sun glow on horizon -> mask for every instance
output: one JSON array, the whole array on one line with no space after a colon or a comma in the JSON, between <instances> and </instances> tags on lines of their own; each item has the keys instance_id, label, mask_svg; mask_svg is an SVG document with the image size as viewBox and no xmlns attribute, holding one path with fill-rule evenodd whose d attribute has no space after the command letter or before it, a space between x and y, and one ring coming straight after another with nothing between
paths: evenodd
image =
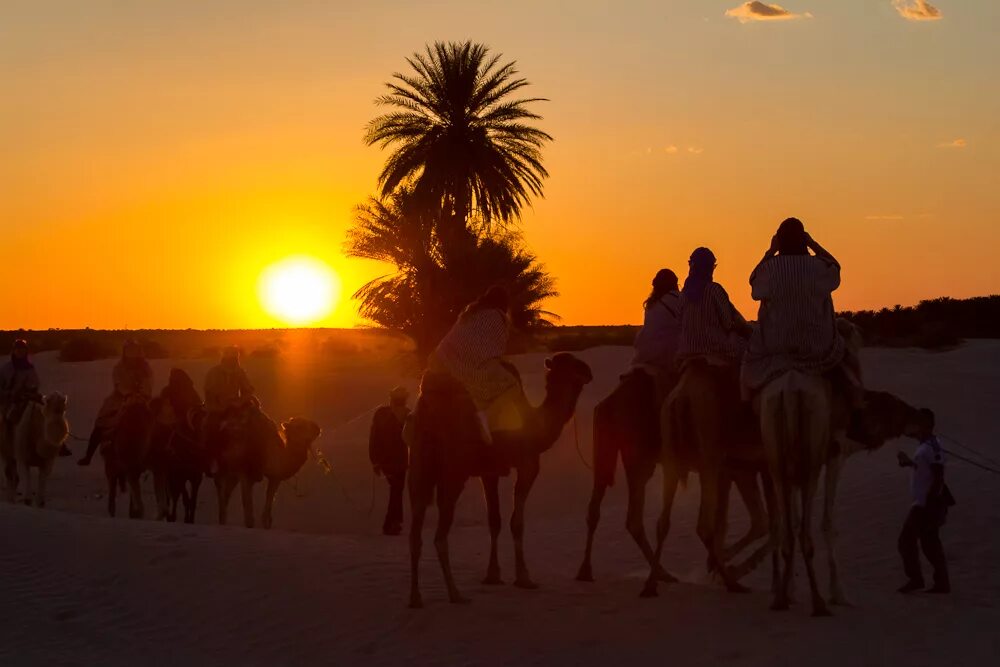
<instances>
[{"instance_id":1,"label":"sun glow on horizon","mask_svg":"<svg viewBox=\"0 0 1000 667\"><path fill-rule=\"evenodd\" d=\"M267 313L287 324L294 326L308 326L321 321L332 313L340 298L341 281L332 267L318 259L306 256L292 256L268 266L261 274L258 287L260 302Z\"/></svg>"}]
</instances>

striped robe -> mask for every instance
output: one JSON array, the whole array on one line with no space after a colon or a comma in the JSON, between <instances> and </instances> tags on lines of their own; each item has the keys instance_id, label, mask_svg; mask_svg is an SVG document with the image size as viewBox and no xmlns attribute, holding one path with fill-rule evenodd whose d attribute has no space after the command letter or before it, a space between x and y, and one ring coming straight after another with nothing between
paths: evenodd
<instances>
[{"instance_id":1,"label":"striped robe","mask_svg":"<svg viewBox=\"0 0 1000 667\"><path fill-rule=\"evenodd\" d=\"M699 300L692 301L685 298L677 356L678 362L682 363L694 359L704 359L714 364L721 365L738 364L743 355L745 341L738 332L746 327L746 321L732 304L724 288L713 281L704 290Z\"/></svg>"},{"instance_id":2,"label":"striped robe","mask_svg":"<svg viewBox=\"0 0 1000 667\"><path fill-rule=\"evenodd\" d=\"M442 340L432 355L429 364L429 370L445 371L458 380L468 391L480 410L487 408L496 398L519 385L518 379L502 365L502 356L506 349L509 333L509 323L504 313L495 309L488 309L461 316Z\"/></svg>"},{"instance_id":3,"label":"striped robe","mask_svg":"<svg viewBox=\"0 0 1000 667\"><path fill-rule=\"evenodd\" d=\"M840 286L840 267L834 261L809 255L780 255L762 261L751 275L752 297L760 303L757 325L751 338L742 369L743 384L749 391L757 391L772 380L792 370L815 374L825 373L840 364L845 355L845 343L836 328L832 293Z\"/></svg>"}]
</instances>

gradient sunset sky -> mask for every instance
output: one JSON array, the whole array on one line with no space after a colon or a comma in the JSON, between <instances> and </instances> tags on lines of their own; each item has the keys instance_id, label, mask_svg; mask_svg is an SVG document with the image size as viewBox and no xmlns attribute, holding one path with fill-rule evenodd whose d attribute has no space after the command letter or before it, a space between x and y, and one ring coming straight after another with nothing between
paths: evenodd
<instances>
[{"instance_id":1,"label":"gradient sunset sky","mask_svg":"<svg viewBox=\"0 0 1000 667\"><path fill-rule=\"evenodd\" d=\"M1000 1L781 0L781 7L733 0L426 2L4 0L0 7L0 224L4 239L0 328L214 328L275 326L257 302L257 277L267 265L294 253L314 255L334 266L344 284L342 302L323 326L349 326L358 322L350 292L389 268L342 257L342 243L355 206L373 193L384 154L362 144L363 127L378 112L372 101L408 55L435 40L480 40L517 62L535 94L552 100L537 107L555 141L546 150L546 196L527 211L521 224L527 241L557 279L562 296L548 305L569 324L637 323L651 276L664 265L683 275L692 248L707 244L719 258L718 278L747 317L756 316L746 279L782 218L795 215L845 266L837 308L870 308L945 295L959 297L1000 292Z\"/></svg>"}]
</instances>

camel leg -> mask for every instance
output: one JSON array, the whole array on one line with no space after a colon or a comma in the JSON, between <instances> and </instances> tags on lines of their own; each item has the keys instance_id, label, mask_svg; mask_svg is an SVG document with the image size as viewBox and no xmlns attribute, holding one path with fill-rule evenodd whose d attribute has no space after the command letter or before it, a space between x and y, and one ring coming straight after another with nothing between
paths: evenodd
<instances>
[{"instance_id":1,"label":"camel leg","mask_svg":"<svg viewBox=\"0 0 1000 667\"><path fill-rule=\"evenodd\" d=\"M157 515L156 520L160 521L169 519L170 511L170 501L167 475L162 471L157 470L153 472L154 486L154 492L157 503Z\"/></svg>"},{"instance_id":2,"label":"camel leg","mask_svg":"<svg viewBox=\"0 0 1000 667\"><path fill-rule=\"evenodd\" d=\"M7 501L12 503L16 502L16 492L19 481L16 462L12 460L7 460L4 465L4 470L6 482L6 497ZM0 424L1 429L3 424Z\"/></svg>"},{"instance_id":3,"label":"camel leg","mask_svg":"<svg viewBox=\"0 0 1000 667\"><path fill-rule=\"evenodd\" d=\"M588 530L583 561L576 576L577 581L590 582L594 581L592 570L592 551L595 532L600 519L600 508L607 489L604 485L595 483L588 506L587 525Z\"/></svg>"},{"instance_id":4,"label":"camel leg","mask_svg":"<svg viewBox=\"0 0 1000 667\"><path fill-rule=\"evenodd\" d=\"M40 508L44 508L46 504L46 490L47 482L52 470L54 464L54 460L49 460L42 465L39 469L38 478L38 483L37 506Z\"/></svg>"},{"instance_id":5,"label":"camel leg","mask_svg":"<svg viewBox=\"0 0 1000 667\"><path fill-rule=\"evenodd\" d=\"M241 476L240 482L242 503L244 515L244 523L246 528L254 528L255 520L253 506L253 483L247 476Z\"/></svg>"},{"instance_id":6,"label":"camel leg","mask_svg":"<svg viewBox=\"0 0 1000 667\"><path fill-rule=\"evenodd\" d=\"M626 529L639 547L648 564L655 570L660 581L667 583L676 583L678 579L663 568L647 538L644 524L646 489L655 467L639 471L633 475L626 475L627 479L629 496L626 520Z\"/></svg>"},{"instance_id":7,"label":"camel leg","mask_svg":"<svg viewBox=\"0 0 1000 667\"><path fill-rule=\"evenodd\" d=\"M731 475L731 480L735 485L748 511L751 521L751 525L746 534L724 550L724 557L727 562L735 557L747 547L758 540L767 537L769 532L763 500L757 481L757 476L756 472L739 471Z\"/></svg>"},{"instance_id":8,"label":"camel leg","mask_svg":"<svg viewBox=\"0 0 1000 667\"><path fill-rule=\"evenodd\" d=\"M758 509L762 515L758 517L753 514L754 510L750 510L752 523L759 523L763 526L764 540L747 558L732 567L735 577L739 579L753 571L762 563L769 553L774 551L770 538L771 530L770 522L777 512L774 487L769 474L765 472L761 474L761 485L763 489L764 507Z\"/></svg>"},{"instance_id":9,"label":"camel leg","mask_svg":"<svg viewBox=\"0 0 1000 667\"><path fill-rule=\"evenodd\" d=\"M32 503L31 478L29 465L18 460L17 466L19 471L18 476L24 483L23 503L29 507Z\"/></svg>"},{"instance_id":10,"label":"camel leg","mask_svg":"<svg viewBox=\"0 0 1000 667\"><path fill-rule=\"evenodd\" d=\"M849 602L844 595L840 585L836 557L835 544L837 536L834 515L838 484L843 465L843 461L839 458L828 461L825 471L825 485L823 513L821 527L823 534L828 558L830 593L830 601L831 605L850 606Z\"/></svg>"},{"instance_id":11,"label":"camel leg","mask_svg":"<svg viewBox=\"0 0 1000 667\"><path fill-rule=\"evenodd\" d=\"M650 574L639 597L649 598L657 596L657 583L660 579L659 573L656 566L661 562L663 547L670 528L672 508L680 478L676 465L670 456L665 456L663 463L663 490L662 494L663 504L660 516L657 523L656 547L651 561Z\"/></svg>"},{"instance_id":12,"label":"camel leg","mask_svg":"<svg viewBox=\"0 0 1000 667\"><path fill-rule=\"evenodd\" d=\"M270 529L273 521L272 514L274 500L280 481L272 478L268 478L267 483L265 497L265 504L262 519L262 526L266 529Z\"/></svg>"},{"instance_id":13,"label":"camel leg","mask_svg":"<svg viewBox=\"0 0 1000 667\"><path fill-rule=\"evenodd\" d=\"M802 511L799 537L801 545L811 592L813 611L813 616L827 616L832 615L819 589L814 563L815 547L812 534L812 519L814 507L814 498L818 483L818 474L814 474L808 481L802 492Z\"/></svg>"},{"instance_id":14,"label":"camel leg","mask_svg":"<svg viewBox=\"0 0 1000 667\"><path fill-rule=\"evenodd\" d=\"M701 480L701 506L699 512L698 527L697 531L708 553L708 561L709 571L718 573L729 592L745 592L749 590L735 579L725 564L723 550L727 524L730 480L727 474L721 471L723 466L721 462L706 461L702 467Z\"/></svg>"},{"instance_id":15,"label":"camel leg","mask_svg":"<svg viewBox=\"0 0 1000 667\"><path fill-rule=\"evenodd\" d=\"M216 483L218 499L218 503L219 525L226 525L227 521L228 508L231 496L235 488L238 479L232 475L224 475L217 474L215 479Z\"/></svg>"},{"instance_id":16,"label":"camel leg","mask_svg":"<svg viewBox=\"0 0 1000 667\"><path fill-rule=\"evenodd\" d=\"M423 604L419 586L419 564L422 546L422 533L423 525L432 490L421 488L417 477L411 475L410 501L411 507L411 521L409 542L410 552L411 577L410 608L422 608Z\"/></svg>"},{"instance_id":17,"label":"camel leg","mask_svg":"<svg viewBox=\"0 0 1000 667\"><path fill-rule=\"evenodd\" d=\"M501 578L498 557L498 538L501 531L502 522L499 503L499 481L497 477L483 475L482 482L487 508L490 537L490 553L487 573L482 583L486 585L500 585L504 583Z\"/></svg>"},{"instance_id":18,"label":"camel leg","mask_svg":"<svg viewBox=\"0 0 1000 667\"><path fill-rule=\"evenodd\" d=\"M193 524L195 520L199 490L202 480L200 474L190 479L191 490L189 495L185 488L183 495L185 514L185 523Z\"/></svg>"},{"instance_id":19,"label":"camel leg","mask_svg":"<svg viewBox=\"0 0 1000 667\"><path fill-rule=\"evenodd\" d=\"M140 478L139 474L128 474L129 496L129 518L140 519L144 518L144 508L141 493Z\"/></svg>"},{"instance_id":20,"label":"camel leg","mask_svg":"<svg viewBox=\"0 0 1000 667\"><path fill-rule=\"evenodd\" d=\"M517 469L518 470L514 491L514 507L510 524L515 550L515 557L516 577L514 585L520 588L529 589L535 589L539 586L532 580L525 562L523 544L525 521L524 515L526 501L532 487L539 473L539 464L537 459Z\"/></svg>"},{"instance_id":21,"label":"camel leg","mask_svg":"<svg viewBox=\"0 0 1000 667\"><path fill-rule=\"evenodd\" d=\"M438 524L435 534L434 543L444 578L450 602L456 604L467 603L470 601L460 594L454 581L450 560L448 541L448 535L454 519L455 508L461 489L460 487L457 492L439 493L438 500Z\"/></svg>"},{"instance_id":22,"label":"camel leg","mask_svg":"<svg viewBox=\"0 0 1000 667\"><path fill-rule=\"evenodd\" d=\"M110 517L114 518L116 514L116 503L118 488L117 480L115 475L109 473L107 475L108 489L108 512Z\"/></svg>"},{"instance_id":23,"label":"camel leg","mask_svg":"<svg viewBox=\"0 0 1000 667\"><path fill-rule=\"evenodd\" d=\"M790 595L794 570L794 554L796 539L796 527L799 522L799 514L793 491L788 483L783 483L781 493L781 502L782 506L780 536L780 547L783 567L778 585L778 591L771 609L778 611L788 610L790 604Z\"/></svg>"}]
</instances>

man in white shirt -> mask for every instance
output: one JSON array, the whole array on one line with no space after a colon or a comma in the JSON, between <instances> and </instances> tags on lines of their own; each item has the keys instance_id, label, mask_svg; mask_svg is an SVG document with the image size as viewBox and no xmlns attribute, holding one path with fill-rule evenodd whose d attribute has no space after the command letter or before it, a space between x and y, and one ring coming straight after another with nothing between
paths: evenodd
<instances>
[{"instance_id":1,"label":"man in white shirt","mask_svg":"<svg viewBox=\"0 0 1000 667\"><path fill-rule=\"evenodd\" d=\"M920 412L918 432L914 436L920 443L912 459L903 452L898 453L899 466L913 468L911 483L911 494L913 503L898 539L898 546L908 581L898 591L905 594L925 589L919 556L920 547L933 569L934 585L925 592L943 594L950 593L950 584L945 556L938 531L943 526L949 503L949 495L944 484L944 454L934 434L934 413L924 408Z\"/></svg>"}]
</instances>

